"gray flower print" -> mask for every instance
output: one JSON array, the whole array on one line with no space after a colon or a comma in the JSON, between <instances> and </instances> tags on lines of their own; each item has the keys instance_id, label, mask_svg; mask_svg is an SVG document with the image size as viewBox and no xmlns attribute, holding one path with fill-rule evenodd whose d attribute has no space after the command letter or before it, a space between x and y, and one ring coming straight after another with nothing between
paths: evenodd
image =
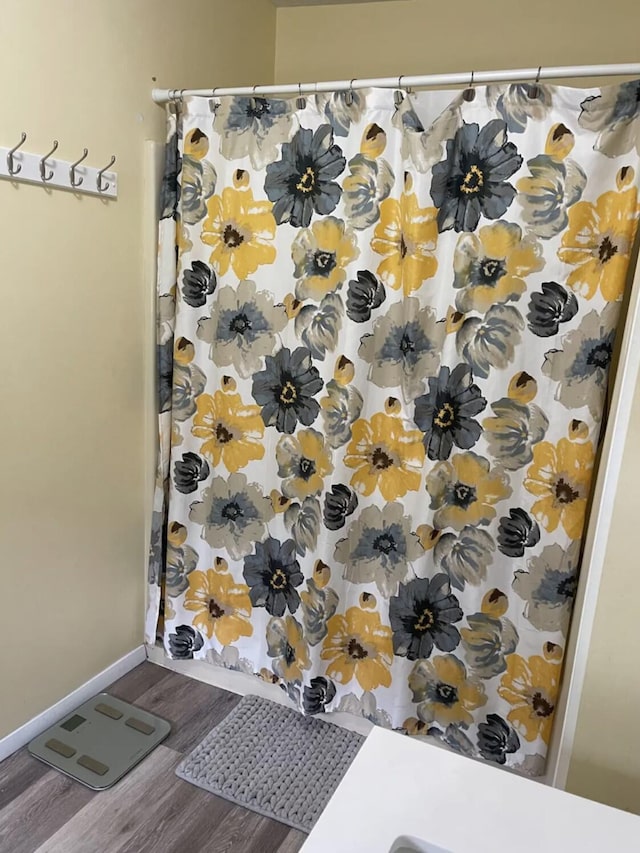
<instances>
[{"instance_id":1,"label":"gray flower print","mask_svg":"<svg viewBox=\"0 0 640 853\"><path fill-rule=\"evenodd\" d=\"M574 540L565 551L559 544L546 546L540 555L531 557L527 564L528 571L516 571L512 589L525 601L524 617L539 631L559 631L566 634L577 587L580 552L580 540Z\"/></svg>"},{"instance_id":2,"label":"gray flower print","mask_svg":"<svg viewBox=\"0 0 640 853\"><path fill-rule=\"evenodd\" d=\"M522 218L524 222L534 234L543 239L549 239L559 234L566 229L568 222L568 209L581 198L587 179L582 169L574 160L567 158L561 161L549 155L541 154L526 162L531 174L518 180L517 184L518 192L517 200L522 207Z\"/></svg>"},{"instance_id":3,"label":"gray flower print","mask_svg":"<svg viewBox=\"0 0 640 853\"><path fill-rule=\"evenodd\" d=\"M551 337L557 334L561 323L569 322L578 313L578 302L575 295L554 281L541 283L542 292L533 292L530 298L527 319L529 329L536 335L540 337Z\"/></svg>"},{"instance_id":4,"label":"gray flower print","mask_svg":"<svg viewBox=\"0 0 640 853\"><path fill-rule=\"evenodd\" d=\"M452 586L462 591L467 583L477 587L486 578L487 568L492 562L496 546L492 537L485 531L467 524L458 534L446 533L441 536L434 548L434 561L439 570L445 572L449 578Z\"/></svg>"},{"instance_id":5,"label":"gray flower print","mask_svg":"<svg viewBox=\"0 0 640 853\"><path fill-rule=\"evenodd\" d=\"M358 353L370 365L369 378L380 388L400 387L406 401L411 401L424 392L426 378L437 374L446 331L445 324L437 322L436 314L430 306L422 307L419 298L408 297L392 305L386 314L376 320L373 327L373 333L362 337Z\"/></svg>"},{"instance_id":6,"label":"gray flower print","mask_svg":"<svg viewBox=\"0 0 640 853\"><path fill-rule=\"evenodd\" d=\"M274 203L272 212L278 224L288 223L295 228L308 228L314 212L323 216L333 212L341 199L342 189L335 180L344 170L346 162L341 149L334 141L332 127L328 123L314 130L300 127L291 140L282 144L280 151L281 159L267 164L264 190L268 199Z\"/></svg>"},{"instance_id":7,"label":"gray flower print","mask_svg":"<svg viewBox=\"0 0 640 853\"><path fill-rule=\"evenodd\" d=\"M458 600L452 593L448 577L442 572L430 578L414 578L407 583L400 585L397 596L391 598L389 606L389 618L393 633L393 646L395 656L405 656L409 661L429 658L434 648L449 652L455 649L460 643L460 633L454 624L462 619L463 613Z\"/></svg>"},{"instance_id":8,"label":"gray flower print","mask_svg":"<svg viewBox=\"0 0 640 853\"><path fill-rule=\"evenodd\" d=\"M307 589L301 593L302 618L304 629L305 638L311 646L317 645L327 636L327 621L336 613L339 602L339 598L335 591L328 587L319 588L312 577L307 582Z\"/></svg>"},{"instance_id":9,"label":"gray flower print","mask_svg":"<svg viewBox=\"0 0 640 853\"><path fill-rule=\"evenodd\" d=\"M263 366L263 357L272 354L276 343L276 335L282 331L288 322L284 305L274 305L272 295L266 291L257 291L256 284L250 280L243 280L235 287L220 287L209 318L203 318L198 322L197 337L210 344L210 358L219 367L233 366L242 378L250 377Z\"/></svg>"},{"instance_id":10,"label":"gray flower print","mask_svg":"<svg viewBox=\"0 0 640 853\"><path fill-rule=\"evenodd\" d=\"M533 457L533 445L543 439L549 426L548 418L542 410L534 404L525 405L507 398L503 398L491 404L494 416L483 419L483 425L490 454L507 470L515 471L530 463Z\"/></svg>"},{"instance_id":11,"label":"gray flower print","mask_svg":"<svg viewBox=\"0 0 640 853\"><path fill-rule=\"evenodd\" d=\"M578 122L581 127L599 134L593 148L609 157L616 157L630 152L634 147L640 154L640 81L635 80L616 86L609 86L602 89L600 95L588 97L581 104L581 112Z\"/></svg>"},{"instance_id":12,"label":"gray flower print","mask_svg":"<svg viewBox=\"0 0 640 853\"><path fill-rule=\"evenodd\" d=\"M171 293L165 293L158 298L157 305L156 330L157 339L159 345L163 345L173 340L175 324L175 296Z\"/></svg>"},{"instance_id":13,"label":"gray flower print","mask_svg":"<svg viewBox=\"0 0 640 853\"><path fill-rule=\"evenodd\" d=\"M544 374L559 383L555 396L566 408L575 410L587 405L593 418L599 423L602 416L602 405L606 391L615 340L615 329L620 310L620 303L609 303L600 314L594 310L584 316L579 327L567 333L562 339L563 349L547 351L542 369Z\"/></svg>"},{"instance_id":14,"label":"gray flower print","mask_svg":"<svg viewBox=\"0 0 640 853\"><path fill-rule=\"evenodd\" d=\"M512 769L519 774L532 778L539 777L545 774L547 768L546 763L546 756L537 753L524 756L523 760L520 763L511 765Z\"/></svg>"},{"instance_id":15,"label":"gray flower print","mask_svg":"<svg viewBox=\"0 0 640 853\"><path fill-rule=\"evenodd\" d=\"M151 585L159 585L164 571L165 562L163 557L164 545L166 538L164 527L164 512L154 511L152 515L152 520L148 561L148 583Z\"/></svg>"},{"instance_id":16,"label":"gray flower print","mask_svg":"<svg viewBox=\"0 0 640 853\"><path fill-rule=\"evenodd\" d=\"M500 519L497 539L499 551L506 556L511 558L524 556L525 548L535 547L540 539L540 529L536 521L522 508L514 507L509 510L509 516L504 516Z\"/></svg>"},{"instance_id":17,"label":"gray flower print","mask_svg":"<svg viewBox=\"0 0 640 853\"><path fill-rule=\"evenodd\" d=\"M251 661L245 658L241 658L239 650L233 646L226 646L219 652L212 648L207 650L206 655L206 659L208 663L234 671L242 672L248 675L254 675L255 669Z\"/></svg>"},{"instance_id":18,"label":"gray flower print","mask_svg":"<svg viewBox=\"0 0 640 853\"><path fill-rule=\"evenodd\" d=\"M334 351L337 345L344 314L344 307L341 297L335 293L328 293L317 306L311 304L303 306L295 318L295 330L296 334L310 351L311 357L320 360L324 360L326 353Z\"/></svg>"},{"instance_id":19,"label":"gray flower print","mask_svg":"<svg viewBox=\"0 0 640 853\"><path fill-rule=\"evenodd\" d=\"M275 516L270 500L264 496L256 483L248 484L246 476L240 473L234 473L226 481L221 477L215 477L208 488L204 489L202 501L191 503L189 519L202 527L201 537L213 548L227 550L234 560L251 553L255 543L262 540L266 533L266 524Z\"/></svg>"},{"instance_id":20,"label":"gray flower print","mask_svg":"<svg viewBox=\"0 0 640 853\"><path fill-rule=\"evenodd\" d=\"M179 460L174 463L174 481L175 487L181 494L190 494L197 490L199 483L208 478L210 471L210 467L207 461L196 453L190 452L182 453L182 460Z\"/></svg>"},{"instance_id":21,"label":"gray flower print","mask_svg":"<svg viewBox=\"0 0 640 853\"><path fill-rule=\"evenodd\" d=\"M255 542L255 552L245 557L243 575L248 586L251 603L255 607L265 607L269 614L280 617L284 615L287 609L293 614L300 607L300 596L296 588L302 584L304 578L298 562L295 557L295 544L292 539L282 542L270 536L263 542Z\"/></svg>"},{"instance_id":22,"label":"gray flower print","mask_svg":"<svg viewBox=\"0 0 640 853\"><path fill-rule=\"evenodd\" d=\"M217 176L214 167L206 160L184 155L180 180L181 187L180 200L180 209L183 222L188 225L193 225L203 219L207 211L207 199L212 196L215 191Z\"/></svg>"},{"instance_id":23,"label":"gray flower print","mask_svg":"<svg viewBox=\"0 0 640 853\"><path fill-rule=\"evenodd\" d=\"M382 709L378 709L375 694L369 691L364 691L359 699L354 693L349 693L342 697L336 709L338 711L365 718L375 725L387 728L392 728L392 722L388 713Z\"/></svg>"},{"instance_id":24,"label":"gray flower print","mask_svg":"<svg viewBox=\"0 0 640 853\"><path fill-rule=\"evenodd\" d=\"M168 634L168 651L171 658L176 659L193 659L194 653L200 651L204 644L204 639L201 633L190 626L186 625L181 625L176 627L176 632Z\"/></svg>"},{"instance_id":25,"label":"gray flower print","mask_svg":"<svg viewBox=\"0 0 640 853\"><path fill-rule=\"evenodd\" d=\"M426 727L426 734L431 738L435 738L442 743L454 751L466 756L477 757L473 744L463 729L463 725L453 724L448 725L443 732L438 726L433 725Z\"/></svg>"},{"instance_id":26,"label":"gray flower print","mask_svg":"<svg viewBox=\"0 0 640 853\"><path fill-rule=\"evenodd\" d=\"M504 369L513 361L516 347L520 344L521 338L520 332L524 329L524 321L519 311L514 307L503 305L494 305L487 312L484 318L474 317L467 318L457 332L456 344L459 355L471 366L475 377L487 379L492 368Z\"/></svg>"},{"instance_id":27,"label":"gray flower print","mask_svg":"<svg viewBox=\"0 0 640 853\"><path fill-rule=\"evenodd\" d=\"M323 389L323 381L317 368L312 364L310 353L306 347L298 347L292 352L286 347L281 347L274 356L267 355L265 359L265 369L253 375L252 395L257 404L262 407L261 416L266 426L275 426L278 432L292 434L296 429L298 422L309 427L316 419L321 407L315 397Z\"/></svg>"},{"instance_id":28,"label":"gray flower print","mask_svg":"<svg viewBox=\"0 0 640 853\"><path fill-rule=\"evenodd\" d=\"M506 123L499 119L493 119L481 128L477 123L464 123L446 143L446 158L432 167L431 197L438 210L438 228L440 232L454 228L456 232L475 230L482 215L487 219L501 219L516 196L516 189L506 180L521 168L522 160L514 143L508 141Z\"/></svg>"},{"instance_id":29,"label":"gray flower print","mask_svg":"<svg viewBox=\"0 0 640 853\"><path fill-rule=\"evenodd\" d=\"M481 394L480 389L473 381L472 373L468 365L462 364L455 367L452 372L447 366L441 368L438 376L428 378L429 390L428 394L418 397L415 402L414 421L424 435L423 441L429 460L444 460L448 458L454 446L464 449L472 448L480 437L482 431L480 426L473 416L479 414L486 406L486 400Z\"/></svg>"},{"instance_id":30,"label":"gray flower print","mask_svg":"<svg viewBox=\"0 0 640 853\"><path fill-rule=\"evenodd\" d=\"M188 574L196 568L198 563L198 553L188 545L175 546L169 541L167 542L166 575L165 586L167 594L173 597L180 595L189 587Z\"/></svg>"},{"instance_id":31,"label":"gray flower print","mask_svg":"<svg viewBox=\"0 0 640 853\"><path fill-rule=\"evenodd\" d=\"M220 152L226 159L235 161L243 157L249 157L253 169L259 170L277 159L279 145L290 140L294 127L293 116L294 108L292 100L266 98L258 96L221 97L215 119L215 129L221 135Z\"/></svg>"},{"instance_id":32,"label":"gray flower print","mask_svg":"<svg viewBox=\"0 0 640 853\"><path fill-rule=\"evenodd\" d=\"M313 552L316 547L322 520L322 514L319 501L313 497L306 497L302 504L294 503L286 509L284 521L291 534L292 538L296 545L296 553L301 556L305 555L308 550Z\"/></svg>"},{"instance_id":33,"label":"gray flower print","mask_svg":"<svg viewBox=\"0 0 640 853\"><path fill-rule=\"evenodd\" d=\"M506 756L517 751L520 747L520 740L515 730L503 718L495 714L489 714L485 722L478 724L478 748L481 756L486 760L502 765L506 764Z\"/></svg>"},{"instance_id":34,"label":"gray flower print","mask_svg":"<svg viewBox=\"0 0 640 853\"><path fill-rule=\"evenodd\" d=\"M346 305L347 309L347 316L356 323L364 323L371 318L372 311L380 307L386 298L386 292L384 286L373 273L367 270L359 270L356 279L349 280L348 287L348 292Z\"/></svg>"},{"instance_id":35,"label":"gray flower print","mask_svg":"<svg viewBox=\"0 0 640 853\"><path fill-rule=\"evenodd\" d=\"M424 552L417 536L411 532L412 519L404 514L404 507L399 503L387 503L383 510L373 505L363 510L358 519L351 523L348 537L337 542L334 558L345 566L344 578L353 583L368 583L375 582L381 594L386 598L395 593L399 582L405 579L409 564L419 558Z\"/></svg>"},{"instance_id":36,"label":"gray flower print","mask_svg":"<svg viewBox=\"0 0 640 853\"><path fill-rule=\"evenodd\" d=\"M172 413L175 420L182 422L191 417L196 411L196 399L205 390L206 380L204 372L194 364L182 365L174 361L172 375L173 379L172 394Z\"/></svg>"},{"instance_id":37,"label":"gray flower print","mask_svg":"<svg viewBox=\"0 0 640 853\"><path fill-rule=\"evenodd\" d=\"M483 679L490 679L506 671L506 656L515 652L519 641L519 635L513 623L504 617L498 618L480 612L467 616L467 622L469 627L460 629L467 664L474 674Z\"/></svg>"},{"instance_id":38,"label":"gray flower print","mask_svg":"<svg viewBox=\"0 0 640 853\"><path fill-rule=\"evenodd\" d=\"M330 93L318 93L315 97L316 107L319 112L324 114L331 125L336 136L347 137L352 123L360 121L366 109L367 96L371 91L366 89L357 89L355 90L341 91Z\"/></svg>"},{"instance_id":39,"label":"gray flower print","mask_svg":"<svg viewBox=\"0 0 640 853\"><path fill-rule=\"evenodd\" d=\"M172 396L173 364L174 364L173 353L174 341L172 337L156 346L157 380L157 403L159 412L171 411Z\"/></svg>"},{"instance_id":40,"label":"gray flower print","mask_svg":"<svg viewBox=\"0 0 640 853\"><path fill-rule=\"evenodd\" d=\"M505 85L488 85L487 90L487 102L494 107L506 122L508 131L512 133L523 133L526 129L529 120L542 121L546 118L552 108L552 92L551 88L540 83L536 84L536 92L535 97L531 97L531 84L527 83Z\"/></svg>"},{"instance_id":41,"label":"gray flower print","mask_svg":"<svg viewBox=\"0 0 640 853\"><path fill-rule=\"evenodd\" d=\"M343 186L343 200L346 218L351 226L357 230L363 230L373 225L379 218L379 203L389 196L394 182L394 175L388 163L383 158L371 159L359 153L349 161L348 166L350 171L349 176L345 178Z\"/></svg>"},{"instance_id":42,"label":"gray flower print","mask_svg":"<svg viewBox=\"0 0 640 853\"><path fill-rule=\"evenodd\" d=\"M442 159L445 142L455 136L457 130L462 124L462 117L460 107L463 101L461 95L454 99L433 122L426 132L409 98L405 98L393 117L392 122L402 133L401 154L403 159L410 160L417 172L423 174L427 172Z\"/></svg>"},{"instance_id":43,"label":"gray flower print","mask_svg":"<svg viewBox=\"0 0 640 853\"><path fill-rule=\"evenodd\" d=\"M351 437L351 426L360 416L363 404L363 399L359 391L353 385L343 386L335 380L330 380L325 387L328 396L321 398L320 402L325 438L330 447L337 448L347 443Z\"/></svg>"}]
</instances>

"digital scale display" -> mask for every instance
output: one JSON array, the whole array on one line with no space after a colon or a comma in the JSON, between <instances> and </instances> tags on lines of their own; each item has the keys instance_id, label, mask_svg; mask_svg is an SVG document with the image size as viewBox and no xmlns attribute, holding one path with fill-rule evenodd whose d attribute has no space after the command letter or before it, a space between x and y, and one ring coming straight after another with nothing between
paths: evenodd
<instances>
[{"instance_id":1,"label":"digital scale display","mask_svg":"<svg viewBox=\"0 0 640 853\"><path fill-rule=\"evenodd\" d=\"M60 725L60 729L61 728L69 732L73 731L86 721L86 718L76 714Z\"/></svg>"}]
</instances>

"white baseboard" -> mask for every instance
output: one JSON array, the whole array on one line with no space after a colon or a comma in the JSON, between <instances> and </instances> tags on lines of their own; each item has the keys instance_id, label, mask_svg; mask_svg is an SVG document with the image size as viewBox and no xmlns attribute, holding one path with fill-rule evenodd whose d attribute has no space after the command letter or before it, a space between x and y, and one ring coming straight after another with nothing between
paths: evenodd
<instances>
[{"instance_id":1,"label":"white baseboard","mask_svg":"<svg viewBox=\"0 0 640 853\"><path fill-rule=\"evenodd\" d=\"M265 682L256 676L223 668L203 660L173 660L167 657L161 644L146 644L147 657L150 662L224 690L240 695L254 694L289 707L295 707L279 686ZM343 712L333 711L322 715L323 720L367 736L374 725L367 719Z\"/></svg>"},{"instance_id":2,"label":"white baseboard","mask_svg":"<svg viewBox=\"0 0 640 853\"><path fill-rule=\"evenodd\" d=\"M34 738L85 701L103 690L113 682L147 659L144 645L140 645L119 659L56 703L14 731L0 739L0 762L27 744Z\"/></svg>"}]
</instances>

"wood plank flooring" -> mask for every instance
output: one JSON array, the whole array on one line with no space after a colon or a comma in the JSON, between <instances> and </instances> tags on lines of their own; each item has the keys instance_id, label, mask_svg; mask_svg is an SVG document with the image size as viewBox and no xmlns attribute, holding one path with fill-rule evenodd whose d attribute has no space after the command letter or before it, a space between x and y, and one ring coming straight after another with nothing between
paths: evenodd
<instances>
[{"instance_id":1,"label":"wood plank flooring","mask_svg":"<svg viewBox=\"0 0 640 853\"><path fill-rule=\"evenodd\" d=\"M297 853L307 837L301 832L223 800L176 777L173 771L180 761L237 703L241 697L145 662L107 688L111 694L170 720L173 729L166 741L114 787L104 792L94 792L31 757L24 748L0 764L0 853L202 853Z\"/></svg>"}]
</instances>

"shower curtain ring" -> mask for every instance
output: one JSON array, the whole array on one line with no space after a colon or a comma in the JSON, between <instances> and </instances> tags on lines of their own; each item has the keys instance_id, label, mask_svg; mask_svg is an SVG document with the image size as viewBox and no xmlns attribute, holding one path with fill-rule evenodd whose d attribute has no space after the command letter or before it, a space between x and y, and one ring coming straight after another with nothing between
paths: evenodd
<instances>
[{"instance_id":1,"label":"shower curtain ring","mask_svg":"<svg viewBox=\"0 0 640 853\"><path fill-rule=\"evenodd\" d=\"M472 69L471 76L469 85L463 92L463 97L465 101L470 102L474 100L476 94L474 86L474 77L475 73Z\"/></svg>"},{"instance_id":2,"label":"shower curtain ring","mask_svg":"<svg viewBox=\"0 0 640 853\"><path fill-rule=\"evenodd\" d=\"M258 84L255 84L252 88L252 92L250 102L251 100L251 109L255 111L257 107L257 104L255 95Z\"/></svg>"},{"instance_id":3,"label":"shower curtain ring","mask_svg":"<svg viewBox=\"0 0 640 853\"><path fill-rule=\"evenodd\" d=\"M352 78L349 85L349 88L345 94L345 106L352 106L354 99L353 84L356 78Z\"/></svg>"},{"instance_id":4,"label":"shower curtain ring","mask_svg":"<svg viewBox=\"0 0 640 853\"><path fill-rule=\"evenodd\" d=\"M397 110L404 100L404 96L402 92L402 83L403 75L398 76L398 87L394 95L394 102Z\"/></svg>"},{"instance_id":5,"label":"shower curtain ring","mask_svg":"<svg viewBox=\"0 0 640 853\"><path fill-rule=\"evenodd\" d=\"M296 100L296 107L301 110L306 108L306 100L302 94L302 85L299 81L298 86L298 90L299 94Z\"/></svg>"},{"instance_id":6,"label":"shower curtain ring","mask_svg":"<svg viewBox=\"0 0 640 853\"><path fill-rule=\"evenodd\" d=\"M541 73L542 66L539 66L534 83L529 86L528 91L528 95L530 99L536 99L540 97L542 91L539 84Z\"/></svg>"}]
</instances>

